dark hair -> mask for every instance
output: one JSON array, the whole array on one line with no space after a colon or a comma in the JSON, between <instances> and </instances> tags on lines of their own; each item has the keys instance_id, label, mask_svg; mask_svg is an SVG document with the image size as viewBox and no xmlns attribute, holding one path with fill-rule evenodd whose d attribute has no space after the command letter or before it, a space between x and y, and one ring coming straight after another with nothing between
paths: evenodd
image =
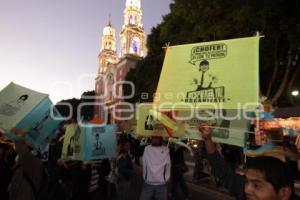
<instances>
[{"instance_id":1,"label":"dark hair","mask_svg":"<svg viewBox=\"0 0 300 200\"><path fill-rule=\"evenodd\" d=\"M199 66L208 65L209 65L209 62L206 60L204 60L200 62Z\"/></svg>"},{"instance_id":2,"label":"dark hair","mask_svg":"<svg viewBox=\"0 0 300 200\"><path fill-rule=\"evenodd\" d=\"M126 143L130 143L130 140L126 138L119 138L117 142L118 145L122 145L122 146L126 144Z\"/></svg>"},{"instance_id":3,"label":"dark hair","mask_svg":"<svg viewBox=\"0 0 300 200\"><path fill-rule=\"evenodd\" d=\"M0 143L0 149L3 149L5 151L9 149L11 147L9 145L4 143Z\"/></svg>"},{"instance_id":4,"label":"dark hair","mask_svg":"<svg viewBox=\"0 0 300 200\"><path fill-rule=\"evenodd\" d=\"M22 95L19 97L19 101L21 99L24 101L28 99L28 95L24 94L26 95Z\"/></svg>"},{"instance_id":5,"label":"dark hair","mask_svg":"<svg viewBox=\"0 0 300 200\"><path fill-rule=\"evenodd\" d=\"M283 139L283 134L281 130L266 130L265 133L270 140L278 141L282 141Z\"/></svg>"},{"instance_id":6,"label":"dark hair","mask_svg":"<svg viewBox=\"0 0 300 200\"><path fill-rule=\"evenodd\" d=\"M118 140L117 144L120 145L121 150L120 148L121 153L124 153L124 147L126 143L129 143L130 145L130 141L127 139L121 139L119 140Z\"/></svg>"},{"instance_id":7,"label":"dark hair","mask_svg":"<svg viewBox=\"0 0 300 200\"><path fill-rule=\"evenodd\" d=\"M260 172L265 176L265 180L270 183L271 183L275 191L277 192L282 188L287 186L291 187L293 193L294 189L294 186L292 174L289 168L285 163L278 159L273 157L265 156L261 156L263 157L249 158L247 160L247 169L252 169L256 170Z\"/></svg>"}]
</instances>

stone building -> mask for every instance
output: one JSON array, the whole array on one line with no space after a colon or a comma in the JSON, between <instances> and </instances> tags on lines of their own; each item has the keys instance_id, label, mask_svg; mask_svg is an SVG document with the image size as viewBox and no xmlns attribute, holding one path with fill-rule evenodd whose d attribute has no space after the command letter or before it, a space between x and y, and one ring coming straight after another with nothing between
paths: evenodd
<instances>
[{"instance_id":1,"label":"stone building","mask_svg":"<svg viewBox=\"0 0 300 200\"><path fill-rule=\"evenodd\" d=\"M137 62L143 58L146 54L146 47L145 42L146 36L142 22L142 15L141 0L126 0L126 4L124 12L124 23L119 36L120 42L120 53L117 52L116 43L116 32L110 21L103 30L103 34L101 42L101 49L98 57L99 61L98 72L95 82L95 91L97 99L97 104L95 107L95 116L102 120L107 120L107 123L114 123L120 125L120 120L117 120L125 113L117 111L121 109L127 109L128 107L124 105L123 85L128 83L124 83L125 78L130 69L134 68Z\"/></svg>"}]
</instances>

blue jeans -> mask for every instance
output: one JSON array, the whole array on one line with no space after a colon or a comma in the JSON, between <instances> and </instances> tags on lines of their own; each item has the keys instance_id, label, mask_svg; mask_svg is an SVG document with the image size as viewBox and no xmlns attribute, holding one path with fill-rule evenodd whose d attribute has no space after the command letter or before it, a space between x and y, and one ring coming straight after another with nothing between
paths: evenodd
<instances>
[{"instance_id":1,"label":"blue jeans","mask_svg":"<svg viewBox=\"0 0 300 200\"><path fill-rule=\"evenodd\" d=\"M152 200L154 198L156 200L167 200L167 186L166 184L160 185L152 185L145 183L144 183L140 198L140 200Z\"/></svg>"}]
</instances>

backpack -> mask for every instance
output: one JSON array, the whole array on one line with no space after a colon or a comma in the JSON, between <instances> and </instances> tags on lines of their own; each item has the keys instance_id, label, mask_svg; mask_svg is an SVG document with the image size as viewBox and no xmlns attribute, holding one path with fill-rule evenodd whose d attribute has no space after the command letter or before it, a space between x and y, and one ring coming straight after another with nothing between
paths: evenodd
<instances>
[{"instance_id":1,"label":"backpack","mask_svg":"<svg viewBox=\"0 0 300 200\"><path fill-rule=\"evenodd\" d=\"M29 184L32 189L34 194L35 200L51 200L56 199L57 184L59 184L60 183L56 183L56 181L52 179L47 169L45 167L42 172L42 176L39 190L37 190L33 182L29 176L23 171L23 175L26 180Z\"/></svg>"}]
</instances>

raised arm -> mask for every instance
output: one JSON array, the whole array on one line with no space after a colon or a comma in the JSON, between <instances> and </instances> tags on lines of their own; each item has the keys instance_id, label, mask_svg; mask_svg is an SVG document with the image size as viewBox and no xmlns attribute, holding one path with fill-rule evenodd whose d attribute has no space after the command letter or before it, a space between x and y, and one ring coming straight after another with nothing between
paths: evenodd
<instances>
[{"instance_id":1,"label":"raised arm","mask_svg":"<svg viewBox=\"0 0 300 200\"><path fill-rule=\"evenodd\" d=\"M208 127L204 125L199 125L198 128L201 133L203 139L205 143L206 149L208 154L207 157L212 167L212 169L214 173L220 180L224 187L229 190L229 192L233 195L238 199L245 199L244 197L244 193L245 177L243 176L237 175L230 167L226 161L222 158L218 152L217 153L216 147L212 140L211 133L211 129Z\"/></svg>"}]
</instances>

